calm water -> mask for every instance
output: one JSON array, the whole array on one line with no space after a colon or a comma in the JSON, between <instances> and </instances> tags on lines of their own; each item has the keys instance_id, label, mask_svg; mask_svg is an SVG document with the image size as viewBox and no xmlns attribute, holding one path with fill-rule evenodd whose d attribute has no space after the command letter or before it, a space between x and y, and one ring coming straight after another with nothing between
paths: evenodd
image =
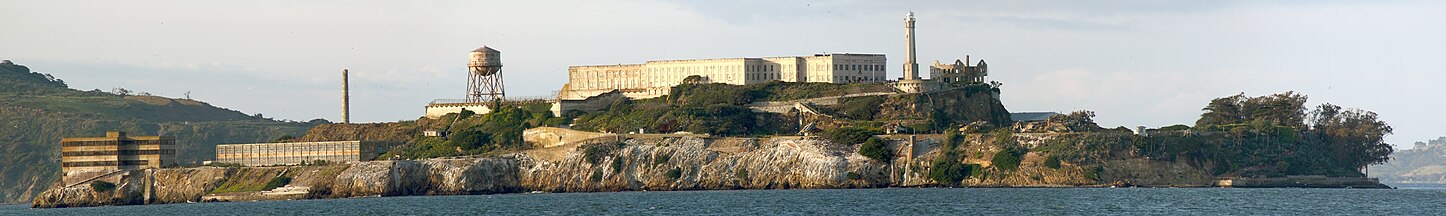
<instances>
[{"instance_id":1,"label":"calm water","mask_svg":"<svg viewBox=\"0 0 1446 216\"><path fill-rule=\"evenodd\" d=\"M952 215L969 214L1040 215L1137 215L1141 214L1160 215L1182 214L1189 215L1257 215L1446 215L1446 188L1439 185L1398 185L1399 190L1299 189L1231 189L1211 188L1189 189L1101 188L1023 189L973 188L966 189L924 188L828 190L776 190L524 194L457 196L428 196L222 203L206 203L54 209L32 209L22 205L0 206L0 215L317 215L474 215L479 214L528 215L621 215L654 214L678 215L715 214L769 215L782 214L817 215Z\"/></svg>"}]
</instances>

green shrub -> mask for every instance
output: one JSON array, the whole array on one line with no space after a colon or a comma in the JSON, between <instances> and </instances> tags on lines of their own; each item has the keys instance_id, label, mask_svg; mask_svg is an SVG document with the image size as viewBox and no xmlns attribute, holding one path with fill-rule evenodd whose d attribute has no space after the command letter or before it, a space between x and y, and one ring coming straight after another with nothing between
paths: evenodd
<instances>
[{"instance_id":1,"label":"green shrub","mask_svg":"<svg viewBox=\"0 0 1446 216\"><path fill-rule=\"evenodd\" d=\"M100 181L99 180L95 181L91 181L90 186L94 191L99 192L107 192L112 191L116 189L116 185L112 183L104 181Z\"/></svg>"},{"instance_id":2,"label":"green shrub","mask_svg":"<svg viewBox=\"0 0 1446 216\"><path fill-rule=\"evenodd\" d=\"M594 182L598 182L602 180L603 174L601 170L595 170L592 174L589 179Z\"/></svg>"},{"instance_id":3,"label":"green shrub","mask_svg":"<svg viewBox=\"0 0 1446 216\"><path fill-rule=\"evenodd\" d=\"M448 142L453 146L460 147L465 150L469 150L481 148L491 143L491 136L488 134L474 130L465 130L448 136Z\"/></svg>"},{"instance_id":4,"label":"green shrub","mask_svg":"<svg viewBox=\"0 0 1446 216\"><path fill-rule=\"evenodd\" d=\"M1178 124L1169 126L1159 128L1159 131L1178 131L1189 130L1190 128L1189 126L1181 124Z\"/></svg>"},{"instance_id":5,"label":"green shrub","mask_svg":"<svg viewBox=\"0 0 1446 216\"><path fill-rule=\"evenodd\" d=\"M287 176L281 175L283 176L277 176L268 181L261 190L264 191L271 190L289 184L293 178Z\"/></svg>"},{"instance_id":6,"label":"green shrub","mask_svg":"<svg viewBox=\"0 0 1446 216\"><path fill-rule=\"evenodd\" d=\"M744 179L744 180L748 179L749 175L749 172L745 169L739 168L735 173L735 177L739 179Z\"/></svg>"},{"instance_id":7,"label":"green shrub","mask_svg":"<svg viewBox=\"0 0 1446 216\"><path fill-rule=\"evenodd\" d=\"M853 127L842 127L839 128L828 130L824 132L823 137L836 144L841 144L848 145L859 144L864 142L876 135L882 134L882 131L876 129L872 129Z\"/></svg>"},{"instance_id":8,"label":"green shrub","mask_svg":"<svg viewBox=\"0 0 1446 216\"><path fill-rule=\"evenodd\" d=\"M675 168L668 170L664 175L670 179L677 179L681 177L682 176L682 172L679 168Z\"/></svg>"},{"instance_id":9,"label":"green shrub","mask_svg":"<svg viewBox=\"0 0 1446 216\"><path fill-rule=\"evenodd\" d=\"M654 165L664 164L667 163L670 159L670 155L664 154L660 154L656 156L655 155L653 162Z\"/></svg>"},{"instance_id":10,"label":"green shrub","mask_svg":"<svg viewBox=\"0 0 1446 216\"><path fill-rule=\"evenodd\" d=\"M954 185L968 177L971 173L970 166L966 166L958 161L953 159L942 159L940 160L936 160L932 163L928 174L928 178L938 183L948 185Z\"/></svg>"},{"instance_id":11,"label":"green shrub","mask_svg":"<svg viewBox=\"0 0 1446 216\"><path fill-rule=\"evenodd\" d=\"M885 100L885 98L881 96L869 96L867 97L859 97L842 99L842 101L838 106L838 111L842 117L855 120L873 120L881 105Z\"/></svg>"},{"instance_id":12,"label":"green shrub","mask_svg":"<svg viewBox=\"0 0 1446 216\"><path fill-rule=\"evenodd\" d=\"M1053 169L1058 169L1062 167L1061 162L1057 157L1053 156L1050 156L1046 158L1044 162L1044 166Z\"/></svg>"},{"instance_id":13,"label":"green shrub","mask_svg":"<svg viewBox=\"0 0 1446 216\"><path fill-rule=\"evenodd\" d=\"M611 153L611 149L605 144L592 144L584 147L584 159L587 163L592 164L597 164L606 156Z\"/></svg>"},{"instance_id":14,"label":"green shrub","mask_svg":"<svg viewBox=\"0 0 1446 216\"><path fill-rule=\"evenodd\" d=\"M622 170L624 164L622 159L620 158L614 158L611 164L611 168L613 172L618 172Z\"/></svg>"},{"instance_id":15,"label":"green shrub","mask_svg":"<svg viewBox=\"0 0 1446 216\"><path fill-rule=\"evenodd\" d=\"M893 151L886 146L883 141L877 138L871 137L860 146L859 154L874 160L887 163L894 157Z\"/></svg>"},{"instance_id":16,"label":"green shrub","mask_svg":"<svg viewBox=\"0 0 1446 216\"><path fill-rule=\"evenodd\" d=\"M1006 149L1000 151L995 153L992 158L992 166L997 167L1002 170L1012 171L1017 169L1020 164L1021 160L1022 152L1015 150L1006 148Z\"/></svg>"},{"instance_id":17,"label":"green shrub","mask_svg":"<svg viewBox=\"0 0 1446 216\"><path fill-rule=\"evenodd\" d=\"M1092 166L1084 169L1084 176L1088 179L1096 181L1100 181L1101 180L1100 176L1099 176L1102 171L1103 173L1103 167L1097 166Z\"/></svg>"},{"instance_id":18,"label":"green shrub","mask_svg":"<svg viewBox=\"0 0 1446 216\"><path fill-rule=\"evenodd\" d=\"M849 180L858 180L862 179L862 176L860 174L853 172L847 172L846 174L846 178Z\"/></svg>"}]
</instances>

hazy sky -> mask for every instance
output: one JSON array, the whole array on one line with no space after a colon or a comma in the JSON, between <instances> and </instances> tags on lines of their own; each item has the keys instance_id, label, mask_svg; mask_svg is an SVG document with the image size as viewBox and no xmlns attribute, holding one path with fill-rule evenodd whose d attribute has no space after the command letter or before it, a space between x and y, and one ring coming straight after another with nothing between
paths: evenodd
<instances>
[{"instance_id":1,"label":"hazy sky","mask_svg":"<svg viewBox=\"0 0 1446 216\"><path fill-rule=\"evenodd\" d=\"M1095 110L1101 126L1164 126L1177 123L1192 124L1209 99L1241 93L1254 96L1295 90L1310 96L1311 106L1324 102L1376 111L1397 130L1387 141L1402 147L1446 134L1446 101L1441 86L1446 80L1446 1L921 1L373 1L0 1L0 57L64 79L74 88L107 90L118 87L172 97L190 97L248 113L301 121L317 118L339 120L341 68L352 70L352 119L364 123L418 118L429 100L463 97L467 51L486 45L502 51L507 94L515 96L548 95L565 83L567 65L635 63L658 59L788 56L827 52L888 53L890 78L898 78L904 58L902 19L907 11L916 12L920 64L971 57L989 61L992 80L1004 83L1002 97L1010 111L1050 111Z\"/></svg>"}]
</instances>

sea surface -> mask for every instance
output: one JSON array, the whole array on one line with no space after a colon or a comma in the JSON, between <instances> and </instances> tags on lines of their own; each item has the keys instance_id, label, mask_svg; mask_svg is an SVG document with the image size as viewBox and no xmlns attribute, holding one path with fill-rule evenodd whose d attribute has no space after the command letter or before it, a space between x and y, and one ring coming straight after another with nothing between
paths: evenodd
<instances>
[{"instance_id":1,"label":"sea surface","mask_svg":"<svg viewBox=\"0 0 1446 216\"><path fill-rule=\"evenodd\" d=\"M389 197L312 200L177 204L48 209L32 209L25 205L0 205L0 215L701 215L1036 215L1446 215L1446 185L1403 185L1396 189L1310 189L1284 188L1278 189L1176 188L927 188L693 191L657 192L564 193Z\"/></svg>"}]
</instances>

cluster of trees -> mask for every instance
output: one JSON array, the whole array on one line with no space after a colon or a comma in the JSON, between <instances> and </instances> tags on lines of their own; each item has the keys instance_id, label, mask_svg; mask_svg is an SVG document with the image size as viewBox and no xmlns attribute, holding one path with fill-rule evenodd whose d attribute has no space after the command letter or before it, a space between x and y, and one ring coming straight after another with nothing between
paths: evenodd
<instances>
[{"instance_id":1,"label":"cluster of trees","mask_svg":"<svg viewBox=\"0 0 1446 216\"><path fill-rule=\"evenodd\" d=\"M1310 109L1306 108L1307 96L1291 92L1248 98L1242 94L1211 100L1193 129L1216 135L1211 138L1163 136L1143 138L1139 149L1147 156L1171 159L1186 159L1212 168L1216 174L1256 176L1261 175L1304 175L1311 174L1341 176L1360 176L1360 169L1370 165L1387 162L1394 149L1382 139L1394 130L1373 112L1357 109L1347 109L1328 103Z\"/></svg>"},{"instance_id":2,"label":"cluster of trees","mask_svg":"<svg viewBox=\"0 0 1446 216\"><path fill-rule=\"evenodd\" d=\"M381 157L394 157L415 159L465 155L483 154L501 149L517 150L526 148L526 144L522 139L522 131L536 126L559 126L568 123L566 119L553 116L547 104L539 103L507 103L495 102L491 107L496 107L492 112L479 115L469 110L465 110L460 113L444 115L441 119L449 121L455 120L446 131L446 137L417 137L406 145L397 148Z\"/></svg>"}]
</instances>

